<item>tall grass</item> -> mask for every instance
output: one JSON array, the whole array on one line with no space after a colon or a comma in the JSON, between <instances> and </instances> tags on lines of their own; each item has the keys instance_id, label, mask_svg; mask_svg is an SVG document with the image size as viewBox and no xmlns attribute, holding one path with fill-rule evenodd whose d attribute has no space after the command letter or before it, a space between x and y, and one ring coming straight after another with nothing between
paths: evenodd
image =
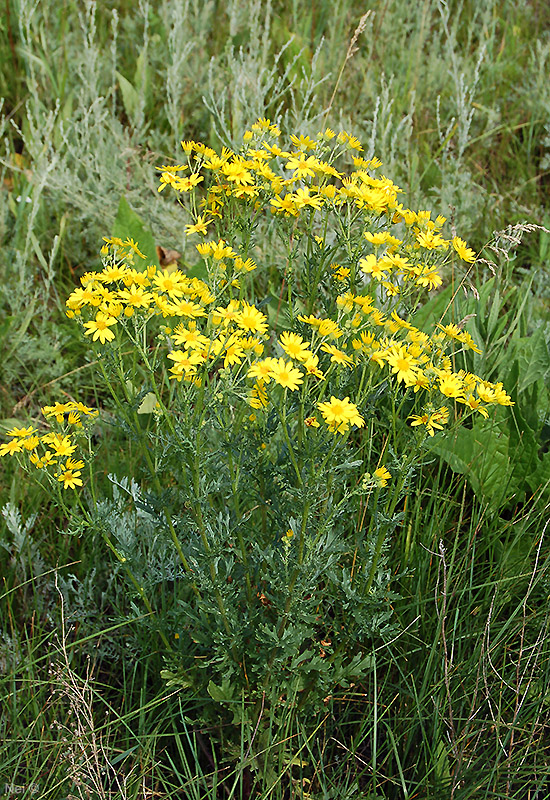
<instances>
[{"instance_id":1,"label":"tall grass","mask_svg":"<svg viewBox=\"0 0 550 800\"><path fill-rule=\"evenodd\" d=\"M349 42L366 8L348 0L309 2L122 2L115 4L8 0L0 29L1 155L0 254L0 414L3 427L32 420L54 391L102 400L91 363L60 309L81 273L95 266L101 237L111 232L122 195L147 223L158 245L177 248L187 264L191 257L176 203L156 191L155 166L173 161L180 138L232 145L255 117L264 116L313 134L324 123L353 130L407 193L411 206L438 207L479 251L496 230L521 220L548 226L547 190L550 153L549 8L543 2L375 2L348 59ZM42 486L25 483L5 459L0 460L3 515L0 544L0 793L31 798L99 797L284 798L507 798L541 800L550 792L548 585L547 477L500 504L472 487L471 478L453 471L434 453L418 474L388 556L398 593L393 612L402 632L391 641L373 643L373 670L366 681L333 694L312 733L289 721L286 750L242 727L238 752L220 752L198 720L204 699L162 682L159 646L123 593L117 566L107 563L103 544L71 529ZM498 318L515 306L514 291L526 299L516 347L541 328L540 349L531 362L539 371L535 442L541 465L550 439L543 397L548 390L548 233L537 229L513 252L505 266L510 281L486 301ZM104 473L140 468L108 427L97 434L110 442ZM507 364L514 330L479 329L494 363ZM474 283L480 290L493 273L482 265ZM534 394L517 403L523 415ZM460 305L457 320L471 310Z\"/></svg>"}]
</instances>

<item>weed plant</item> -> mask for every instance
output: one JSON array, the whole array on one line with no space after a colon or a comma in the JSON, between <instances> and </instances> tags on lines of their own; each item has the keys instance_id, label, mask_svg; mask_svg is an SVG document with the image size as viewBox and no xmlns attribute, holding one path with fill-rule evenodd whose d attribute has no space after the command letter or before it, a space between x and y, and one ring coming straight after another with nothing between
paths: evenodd
<instances>
[{"instance_id":1,"label":"weed plant","mask_svg":"<svg viewBox=\"0 0 550 800\"><path fill-rule=\"evenodd\" d=\"M544 798L548 794L548 9L541 3L374 3L369 14L352 3L65 3L62 10L42 1L9 0L0 26L2 96L0 338L2 431L33 428L66 436L68 414L102 409L92 428L81 428L82 487L57 480L58 464L22 476L16 458L0 458L4 526L0 535L0 785L5 795L30 797ZM84 273L97 272L97 242L107 231L112 242L103 258L132 270L155 264L154 276L162 274L154 244L181 252L178 266L192 279L208 284L214 256L198 257L195 242L202 234L185 235L199 214L213 218L207 238L215 245L223 238L244 262L248 234L250 255L260 267L226 290L267 318L262 357L247 353L241 364L223 367L222 353L206 375L227 406L245 408L250 401L252 359L291 359L279 349L283 332L309 341L300 264L321 257L315 225L307 232L306 218L318 219L328 208L300 211L300 218L258 214L255 229L242 230L193 205L186 218L167 186L160 194L154 166L168 164L181 137L237 151L251 119L270 116L284 130L300 130L314 139L328 125L356 132L366 160L379 156L414 208L437 208L449 218L447 239L467 230L475 265L446 262L435 291L392 300L371 292L376 305L392 302L417 330L434 333L434 322L468 331L481 354L472 349L452 354L451 368L503 383L515 405L493 406L455 426L456 398L440 399L450 412L444 433L418 434L426 425L410 427L411 415L425 416L406 401L392 426L391 391L376 398L376 419L347 367L332 364L324 382L331 394L314 398L314 377L304 376L312 413L320 425L302 430L364 463L335 472L333 583L316 589L327 599L350 566L346 538L352 519L368 531L353 563L353 578L375 561L377 532L389 542L379 552L375 594L357 607L357 618L368 618L371 630L360 640L351 627L343 653L349 685L335 684L333 639L321 626L334 617L332 605L308 626L311 609L299 607L302 644L320 650L312 673L299 660L286 686L286 706L273 680L254 700L242 669L233 668L234 695L228 698L225 666L233 657L217 634L218 665L193 664L193 681L186 665L205 646L189 639L183 565L166 533L169 517L188 549L195 523L177 498L185 489L151 376L165 401L198 388L177 380L166 348L188 352L167 332L176 318L149 320L140 342L152 369L127 352L145 310L117 317L115 341L89 347L73 319L63 319L63 304ZM233 485L237 481L245 535L255 542L255 563L265 576L298 542L302 498L286 496L296 481L280 419L284 406L291 445L299 427L304 384L285 391L271 376L267 385L272 411L250 408L203 431L220 474L201 511L216 530L220 576L228 561L245 577L238 545L224 550L236 516ZM260 557L251 497L266 464L239 463L242 442L249 447L262 418L273 417L266 448L289 526L276 531ZM319 404L333 396L354 404L365 423L343 434L329 430ZM256 617L248 625L259 640L256 670L269 643L253 625L275 626L282 588L274 601L263 585L255 596ZM339 322L336 298L352 290L336 278L312 287L323 318ZM392 473L387 485L353 493L364 470ZM122 425L99 362L129 417ZM247 591L237 580L221 586L222 600ZM148 257L127 263L131 238ZM39 409L68 405L61 423ZM159 493L147 467L147 450L163 485ZM420 444L404 481L403 454ZM420 394L393 383L396 400ZM289 231L296 225L295 258L288 259ZM363 677L352 675L353 658L362 653ZM381 368L388 388L396 379L388 362ZM89 306L74 310L82 321L94 322ZM101 284L115 293L128 290L124 283ZM313 686L298 712L303 682Z\"/></svg>"}]
</instances>

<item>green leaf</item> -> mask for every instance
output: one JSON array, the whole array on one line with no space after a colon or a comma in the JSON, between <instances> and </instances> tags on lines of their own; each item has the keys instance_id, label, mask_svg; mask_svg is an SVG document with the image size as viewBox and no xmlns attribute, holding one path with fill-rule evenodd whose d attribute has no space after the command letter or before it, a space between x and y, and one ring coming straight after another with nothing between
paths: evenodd
<instances>
[{"instance_id":1,"label":"green leaf","mask_svg":"<svg viewBox=\"0 0 550 800\"><path fill-rule=\"evenodd\" d=\"M25 314L20 324L19 329L12 336L10 340L10 347L4 351L3 356L4 360L8 360L18 347L24 336L33 318L36 304L36 297L33 297L28 304L26 310Z\"/></svg>"},{"instance_id":2,"label":"green leaf","mask_svg":"<svg viewBox=\"0 0 550 800\"><path fill-rule=\"evenodd\" d=\"M162 679L166 681L167 687L177 686L181 688L191 688L193 685L191 681L187 678L180 674L174 673L165 669L160 671L160 675Z\"/></svg>"},{"instance_id":3,"label":"green leaf","mask_svg":"<svg viewBox=\"0 0 550 800\"><path fill-rule=\"evenodd\" d=\"M156 395L152 392L148 392L143 399L140 405L137 410L137 414L148 414L152 413L155 408L157 404L157 400Z\"/></svg>"},{"instance_id":4,"label":"green leaf","mask_svg":"<svg viewBox=\"0 0 550 800\"><path fill-rule=\"evenodd\" d=\"M146 258L143 260L137 257L136 262L137 269L140 267L140 261L144 266L153 265L159 267L159 262L156 250L154 238L149 228L148 229L140 216L131 208L124 195L120 199L116 217L114 222L112 235L123 240L129 238L134 240Z\"/></svg>"},{"instance_id":5,"label":"green leaf","mask_svg":"<svg viewBox=\"0 0 550 800\"><path fill-rule=\"evenodd\" d=\"M539 380L546 380L550 373L550 351L546 339L544 327L535 330L531 336L522 338L515 340L519 372L518 390L522 392L533 383Z\"/></svg>"},{"instance_id":6,"label":"green leaf","mask_svg":"<svg viewBox=\"0 0 550 800\"><path fill-rule=\"evenodd\" d=\"M427 326L431 331L436 323L444 317L453 295L453 287L449 286L440 292L425 303L412 315L411 322L421 330L426 331Z\"/></svg>"},{"instance_id":7,"label":"green leaf","mask_svg":"<svg viewBox=\"0 0 550 800\"><path fill-rule=\"evenodd\" d=\"M27 422L23 420L15 418L5 418L0 420L0 432L5 433L14 428L19 427L25 427L27 424Z\"/></svg>"},{"instance_id":8,"label":"green leaf","mask_svg":"<svg viewBox=\"0 0 550 800\"><path fill-rule=\"evenodd\" d=\"M212 699L217 702L222 703L232 702L234 695L234 688L231 684L229 679L223 678L221 686L217 686L212 680L208 683L207 690Z\"/></svg>"},{"instance_id":9,"label":"green leaf","mask_svg":"<svg viewBox=\"0 0 550 800\"><path fill-rule=\"evenodd\" d=\"M124 108L127 115L132 120L138 106L139 98L137 90L134 87L122 74L117 71L116 75L119 82L119 86L121 91Z\"/></svg>"},{"instance_id":10,"label":"green leaf","mask_svg":"<svg viewBox=\"0 0 550 800\"><path fill-rule=\"evenodd\" d=\"M483 502L488 503L495 512L510 498L522 492L525 487L524 475L519 475L515 472L513 460L510 455L510 438L508 432L490 420L485 420L476 423L472 429L459 428L454 435L445 438L439 437L432 442L430 449L441 457L455 472L466 475L475 493Z\"/></svg>"}]
</instances>

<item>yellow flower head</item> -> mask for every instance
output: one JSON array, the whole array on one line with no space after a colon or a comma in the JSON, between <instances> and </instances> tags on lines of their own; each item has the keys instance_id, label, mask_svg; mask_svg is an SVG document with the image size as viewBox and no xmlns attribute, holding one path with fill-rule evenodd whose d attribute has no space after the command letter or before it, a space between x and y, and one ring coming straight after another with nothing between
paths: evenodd
<instances>
[{"instance_id":1,"label":"yellow flower head","mask_svg":"<svg viewBox=\"0 0 550 800\"><path fill-rule=\"evenodd\" d=\"M292 362L287 362L282 358L273 361L270 373L270 377L278 384L293 391L297 390L299 385L303 383L302 372L293 366Z\"/></svg>"},{"instance_id":2,"label":"yellow flower head","mask_svg":"<svg viewBox=\"0 0 550 800\"><path fill-rule=\"evenodd\" d=\"M359 427L363 427L365 423L363 418L359 413L357 406L351 402L348 396L341 400L332 395L330 401L318 403L317 406L321 412L325 421L332 432L346 433L351 424Z\"/></svg>"}]
</instances>

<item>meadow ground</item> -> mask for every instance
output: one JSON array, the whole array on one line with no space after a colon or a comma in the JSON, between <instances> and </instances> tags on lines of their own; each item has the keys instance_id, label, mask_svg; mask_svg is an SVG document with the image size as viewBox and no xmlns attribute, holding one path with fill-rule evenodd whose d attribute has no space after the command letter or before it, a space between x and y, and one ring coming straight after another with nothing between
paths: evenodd
<instances>
[{"instance_id":1,"label":"meadow ground","mask_svg":"<svg viewBox=\"0 0 550 800\"><path fill-rule=\"evenodd\" d=\"M41 426L41 407L80 402L102 411L92 437L94 478L85 473L82 489L54 492L38 470L23 472L16 455L1 457L0 600L0 796L32 798L292 798L336 800L428 798L541 800L550 794L550 682L548 505L550 500L549 327L550 7L543 0L375 2L369 8L348 0L99 2L6 0L0 23L1 171L0 194L0 426L4 444L10 430ZM342 539L338 547L323 538L320 561L333 545L331 573L310 575L333 627L361 600L338 592L337 569L353 577L359 545L345 540L347 504L365 520L366 496L338 494L357 465L350 454L365 433L360 458L404 474L369 530L373 538L364 549L372 630L343 649L357 661L345 664L305 599L291 626L285 604L275 630L299 654L286 662L289 689L267 702L268 689L249 691L243 657L234 659L247 681L223 684L178 671L187 654L173 653L178 608L195 608L192 629L215 617L190 601L209 584L225 630L189 645L215 655L213 677L233 647L223 606L228 592L222 540L203 583L178 596L179 571L156 547L159 518L170 525L186 502L174 482L158 488L150 476L175 471L166 449L150 447L156 394L130 350L109 367L66 312L65 302L86 273L100 270L103 236L135 239L153 261L175 249L181 271L202 279L190 223L170 188L158 192L159 166L186 163L181 140L237 150L254 122L266 117L284 133L315 137L327 128L357 136L363 160L381 159L381 173L403 189L402 206L445 216L444 237L463 237L478 257L461 271L444 264L441 287L406 307L415 326L431 333L436 322L462 323L480 351L461 355L451 364L503 384L515 404L425 440L413 470L407 458L413 395L375 394L354 412L336 419L348 427L331 499L322 509ZM187 487L229 532L234 519L248 519L241 508L216 506L218 496L251 503L242 473L255 471L226 431L237 423L219 412L215 428L221 461L205 460ZM264 223L254 229L256 257L266 270L254 279L261 312L279 339L283 314L293 315L289 282L276 263L287 252ZM289 490L288 466L300 483L289 416L296 407L283 405L272 440L278 458L265 495L270 504L310 502ZM277 577L254 586L248 559L262 569L272 556L249 540L242 546L241 573L256 614L276 614ZM332 668L344 669L315 706L309 685L292 681L311 651L320 646L315 675L318 691L330 684ZM311 225L295 282L298 298L304 265L324 264ZM127 567L132 558L141 563L145 580L162 567L153 604ZM288 542L278 547L283 556L304 531L307 515L287 513ZM343 356L330 384L353 398ZM197 425L176 430L193 473L188 441ZM119 399L109 391L109 368L118 369ZM236 238L249 235L236 216L229 217ZM227 487L215 471L227 463ZM136 412L120 420L124 403ZM202 466L212 484L201 488Z\"/></svg>"}]
</instances>

